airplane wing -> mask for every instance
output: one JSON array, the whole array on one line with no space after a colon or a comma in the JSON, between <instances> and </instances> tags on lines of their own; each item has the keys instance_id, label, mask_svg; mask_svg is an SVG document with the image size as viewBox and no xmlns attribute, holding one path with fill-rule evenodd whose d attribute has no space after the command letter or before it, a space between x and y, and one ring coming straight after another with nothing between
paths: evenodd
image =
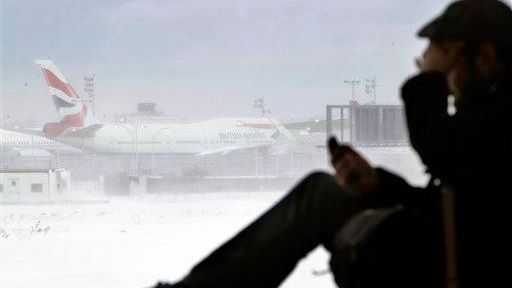
<instances>
[{"instance_id":1,"label":"airplane wing","mask_svg":"<svg viewBox=\"0 0 512 288\"><path fill-rule=\"evenodd\" d=\"M49 149L33 148L35 149L27 148L14 148L8 147L6 148L2 148L2 156L7 158L16 156L27 157L50 157L55 155L58 153L64 153L79 154L83 153L80 149L75 149L72 147L62 149L58 151L54 149Z\"/></svg>"},{"instance_id":2,"label":"airplane wing","mask_svg":"<svg viewBox=\"0 0 512 288\"><path fill-rule=\"evenodd\" d=\"M9 128L3 127L2 129L13 132L16 132L31 135L43 137L47 138L46 137L42 131L38 129L32 129L28 128L16 127Z\"/></svg>"},{"instance_id":3,"label":"airplane wing","mask_svg":"<svg viewBox=\"0 0 512 288\"><path fill-rule=\"evenodd\" d=\"M37 157L48 157L53 156L53 152L52 154L50 151L42 149L14 149L14 151L16 151L19 156L28 157L28 156Z\"/></svg>"},{"instance_id":4,"label":"airplane wing","mask_svg":"<svg viewBox=\"0 0 512 288\"><path fill-rule=\"evenodd\" d=\"M105 125L102 124L94 124L84 128L76 129L66 132L66 136L77 137L94 137L95 133L101 128ZM1 128L9 131L22 133L30 135L41 136L39 137L49 138L49 137L45 135L43 131L36 129L32 129L17 127L13 127L15 128Z\"/></svg>"},{"instance_id":5,"label":"airplane wing","mask_svg":"<svg viewBox=\"0 0 512 288\"><path fill-rule=\"evenodd\" d=\"M195 155L199 156L203 156L216 154L220 154L224 155L231 152L257 148L262 150L265 154L269 154L276 155L286 153L289 149L289 145L283 144L284 145L266 144L251 144L253 145L235 146L229 146L218 149L204 151Z\"/></svg>"},{"instance_id":6,"label":"airplane wing","mask_svg":"<svg viewBox=\"0 0 512 288\"><path fill-rule=\"evenodd\" d=\"M224 155L230 152L237 150L245 149L248 147L232 146L228 146L220 149L208 150L204 151L195 155L199 156L203 156L216 154L220 154Z\"/></svg>"}]
</instances>

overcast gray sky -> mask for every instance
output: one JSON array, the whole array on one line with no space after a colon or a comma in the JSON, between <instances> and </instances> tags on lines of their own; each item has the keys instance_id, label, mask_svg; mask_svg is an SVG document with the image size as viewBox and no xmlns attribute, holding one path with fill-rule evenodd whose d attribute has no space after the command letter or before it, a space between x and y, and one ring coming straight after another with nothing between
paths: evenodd
<instances>
[{"instance_id":1,"label":"overcast gray sky","mask_svg":"<svg viewBox=\"0 0 512 288\"><path fill-rule=\"evenodd\" d=\"M444 8L449 1L438 0L422 1L398 0L349 1L337 0L292 1L266 0L251 1L241 0L193 0L71 1L49 0L44 1L2 0L2 114L18 119L35 118L43 122L57 119L57 115L34 59L44 57L52 58L77 91L83 95L83 76L95 73L97 90L96 114L109 115L133 111L138 101L156 101L161 110L193 120L224 116L257 116L252 104L255 98L264 96L276 119L323 116L326 104L347 104L352 90L342 81L349 78L361 79L377 77L378 103L399 103L399 88L405 77L415 71L413 60L424 48L425 42L414 37L418 28ZM361 104L370 100L361 84L355 89Z\"/></svg>"}]
</instances>

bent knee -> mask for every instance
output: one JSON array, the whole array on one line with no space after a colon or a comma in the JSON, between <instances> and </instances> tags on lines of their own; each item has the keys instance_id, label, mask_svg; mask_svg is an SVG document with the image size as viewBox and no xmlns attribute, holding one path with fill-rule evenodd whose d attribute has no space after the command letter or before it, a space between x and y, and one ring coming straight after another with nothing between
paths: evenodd
<instances>
[{"instance_id":1,"label":"bent knee","mask_svg":"<svg viewBox=\"0 0 512 288\"><path fill-rule=\"evenodd\" d=\"M305 182L316 182L333 181L335 182L336 181L334 175L328 173L323 171L314 171L307 175L304 179Z\"/></svg>"},{"instance_id":2,"label":"bent knee","mask_svg":"<svg viewBox=\"0 0 512 288\"><path fill-rule=\"evenodd\" d=\"M300 184L291 193L302 200L304 204L317 209L323 209L334 204L343 202L346 197L343 188L338 183L334 175L321 171L317 171L311 173L304 177Z\"/></svg>"},{"instance_id":3,"label":"bent knee","mask_svg":"<svg viewBox=\"0 0 512 288\"><path fill-rule=\"evenodd\" d=\"M310 189L305 190L309 192L328 191L336 191L342 188L341 187L336 180L335 176L326 172L322 171L316 171L309 174L301 181L301 185L310 187Z\"/></svg>"}]
</instances>

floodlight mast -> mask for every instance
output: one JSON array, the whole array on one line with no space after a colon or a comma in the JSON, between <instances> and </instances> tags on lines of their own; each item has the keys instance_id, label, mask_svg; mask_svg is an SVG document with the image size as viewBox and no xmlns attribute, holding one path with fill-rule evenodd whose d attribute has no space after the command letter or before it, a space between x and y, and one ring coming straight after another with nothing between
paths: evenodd
<instances>
[{"instance_id":1,"label":"floodlight mast","mask_svg":"<svg viewBox=\"0 0 512 288\"><path fill-rule=\"evenodd\" d=\"M344 83L350 86L351 86L352 90L352 100L349 102L354 103L356 103L355 92L355 87L361 82L357 79L348 79L344 81Z\"/></svg>"}]
</instances>

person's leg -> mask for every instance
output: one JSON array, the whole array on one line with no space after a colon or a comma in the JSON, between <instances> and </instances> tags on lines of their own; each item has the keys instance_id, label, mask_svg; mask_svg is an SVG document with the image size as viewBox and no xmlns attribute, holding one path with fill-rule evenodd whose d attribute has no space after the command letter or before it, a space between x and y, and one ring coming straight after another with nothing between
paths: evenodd
<instances>
[{"instance_id":1,"label":"person's leg","mask_svg":"<svg viewBox=\"0 0 512 288\"><path fill-rule=\"evenodd\" d=\"M242 287L246 288L255 287L261 288L276 287L283 281L294 268L298 261L321 243L329 248L331 240L336 231L354 214L370 206L370 201L347 193L338 184L333 176L325 173L313 173L307 177L300 183L286 196L272 208L194 267L190 274L180 283L186 287Z\"/></svg>"},{"instance_id":2,"label":"person's leg","mask_svg":"<svg viewBox=\"0 0 512 288\"><path fill-rule=\"evenodd\" d=\"M341 287L387 287L392 286L396 288L407 287L425 288L430 287L443 287L443 252L441 222L441 211L439 195L434 191L418 188L410 187L402 193L395 193L385 190L383 197L373 197L381 199L373 201L376 209L368 209L353 216L335 235L333 239L333 247L329 251L331 255L330 268L336 283ZM398 207L395 203L402 203Z\"/></svg>"}]
</instances>

